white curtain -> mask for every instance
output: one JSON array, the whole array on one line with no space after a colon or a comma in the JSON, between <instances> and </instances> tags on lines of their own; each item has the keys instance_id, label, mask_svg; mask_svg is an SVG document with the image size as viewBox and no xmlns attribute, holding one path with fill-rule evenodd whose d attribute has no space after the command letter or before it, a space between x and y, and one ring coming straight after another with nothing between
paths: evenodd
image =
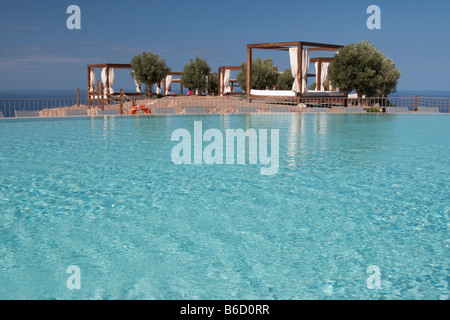
<instances>
[{"instance_id":1,"label":"white curtain","mask_svg":"<svg viewBox=\"0 0 450 320\"><path fill-rule=\"evenodd\" d=\"M231 92L231 89L229 85L228 84L230 80L230 75L231 71L230 69L226 69L224 73L224 93L228 93Z\"/></svg>"},{"instance_id":2,"label":"white curtain","mask_svg":"<svg viewBox=\"0 0 450 320\"><path fill-rule=\"evenodd\" d=\"M106 83L107 79L106 72L106 68L105 66L102 70L101 76L102 82L104 89L104 93L101 94L107 93L106 92Z\"/></svg>"},{"instance_id":3,"label":"white curtain","mask_svg":"<svg viewBox=\"0 0 450 320\"><path fill-rule=\"evenodd\" d=\"M90 72L90 92L94 92L95 90L95 81L96 83L95 74L95 70L91 69Z\"/></svg>"},{"instance_id":4,"label":"white curtain","mask_svg":"<svg viewBox=\"0 0 450 320\"><path fill-rule=\"evenodd\" d=\"M315 66L316 78L316 92L319 88L319 68L318 70L319 63L317 62L315 62Z\"/></svg>"},{"instance_id":5,"label":"white curtain","mask_svg":"<svg viewBox=\"0 0 450 320\"><path fill-rule=\"evenodd\" d=\"M113 91L112 87L114 85L115 79L115 72L114 68L110 68L109 71L109 93L112 94L114 93L114 89Z\"/></svg>"},{"instance_id":6,"label":"white curtain","mask_svg":"<svg viewBox=\"0 0 450 320\"><path fill-rule=\"evenodd\" d=\"M297 78L298 70L298 56L297 58L298 48L296 47L294 48L289 48L290 62L292 75L294 78L295 79L292 87L292 91L296 92L300 92L300 88L299 83Z\"/></svg>"},{"instance_id":7,"label":"white curtain","mask_svg":"<svg viewBox=\"0 0 450 320\"><path fill-rule=\"evenodd\" d=\"M155 90L156 94L159 94L157 95L161 94L161 91L160 84L158 83L155 84L156 89Z\"/></svg>"},{"instance_id":8,"label":"white curtain","mask_svg":"<svg viewBox=\"0 0 450 320\"><path fill-rule=\"evenodd\" d=\"M206 95L209 95L209 77L207 76L205 76L206 86Z\"/></svg>"},{"instance_id":9,"label":"white curtain","mask_svg":"<svg viewBox=\"0 0 450 320\"><path fill-rule=\"evenodd\" d=\"M141 93L141 89L140 88L141 85L134 77L133 80L136 86L136 91L137 93Z\"/></svg>"},{"instance_id":10,"label":"white curtain","mask_svg":"<svg viewBox=\"0 0 450 320\"><path fill-rule=\"evenodd\" d=\"M165 90L165 94L166 96L169 92L169 88L171 88L172 81L173 77L172 75L168 75L167 77L166 75L165 82L166 83Z\"/></svg>"},{"instance_id":11,"label":"white curtain","mask_svg":"<svg viewBox=\"0 0 450 320\"><path fill-rule=\"evenodd\" d=\"M321 89L323 91L325 91L324 86L324 85L322 84L327 83L328 77L328 71L329 63L327 62L323 62L321 68L321 84L322 82ZM328 90L330 90L329 87Z\"/></svg>"},{"instance_id":12,"label":"white curtain","mask_svg":"<svg viewBox=\"0 0 450 320\"><path fill-rule=\"evenodd\" d=\"M303 88L302 92L304 93L308 91L307 82L307 75L309 68L310 62L310 58L308 49L303 49L302 56L302 88Z\"/></svg>"}]
</instances>

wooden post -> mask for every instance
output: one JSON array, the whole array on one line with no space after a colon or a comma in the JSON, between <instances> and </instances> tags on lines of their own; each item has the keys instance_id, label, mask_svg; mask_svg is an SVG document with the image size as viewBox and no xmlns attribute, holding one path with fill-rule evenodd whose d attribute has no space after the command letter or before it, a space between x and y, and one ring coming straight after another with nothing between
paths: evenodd
<instances>
[{"instance_id":1,"label":"wooden post","mask_svg":"<svg viewBox=\"0 0 450 320\"><path fill-rule=\"evenodd\" d=\"M80 90L81 89L77 88L77 107L80 107Z\"/></svg>"},{"instance_id":2,"label":"wooden post","mask_svg":"<svg viewBox=\"0 0 450 320\"><path fill-rule=\"evenodd\" d=\"M123 115L123 89L120 89L120 114Z\"/></svg>"},{"instance_id":3,"label":"wooden post","mask_svg":"<svg viewBox=\"0 0 450 320\"><path fill-rule=\"evenodd\" d=\"M321 77L322 65L321 61L319 60L317 64L318 64L318 70L316 70L317 75L318 83L316 83L316 90L321 91L322 87L322 81Z\"/></svg>"},{"instance_id":4,"label":"wooden post","mask_svg":"<svg viewBox=\"0 0 450 320\"><path fill-rule=\"evenodd\" d=\"M97 107L100 107L100 82L101 81L97 80Z\"/></svg>"},{"instance_id":5,"label":"wooden post","mask_svg":"<svg viewBox=\"0 0 450 320\"><path fill-rule=\"evenodd\" d=\"M106 97L106 101L104 99L103 105L104 107L105 101L108 106L110 104L109 97L109 67L107 64L106 69L106 83L105 87ZM105 97L101 97L104 98L105 98Z\"/></svg>"},{"instance_id":6,"label":"wooden post","mask_svg":"<svg viewBox=\"0 0 450 320\"><path fill-rule=\"evenodd\" d=\"M224 94L224 74L223 69L220 69L220 96L223 96Z\"/></svg>"},{"instance_id":7,"label":"wooden post","mask_svg":"<svg viewBox=\"0 0 450 320\"><path fill-rule=\"evenodd\" d=\"M90 75L90 67L87 67L87 102L89 110L90 108L90 84L91 80Z\"/></svg>"},{"instance_id":8,"label":"wooden post","mask_svg":"<svg viewBox=\"0 0 450 320\"><path fill-rule=\"evenodd\" d=\"M415 106L414 110L415 112L418 108L418 95L416 95L415 98Z\"/></svg>"},{"instance_id":9,"label":"wooden post","mask_svg":"<svg viewBox=\"0 0 450 320\"><path fill-rule=\"evenodd\" d=\"M298 48L297 57L298 64L297 77L299 85L300 91L298 95L297 93L297 105L299 105L302 94L303 87L302 74L303 69L302 66L303 55L302 53L303 45L300 43L297 48Z\"/></svg>"},{"instance_id":10,"label":"wooden post","mask_svg":"<svg viewBox=\"0 0 450 320\"><path fill-rule=\"evenodd\" d=\"M252 52L250 47L248 45L247 50L247 102L251 102L250 96L251 92L251 85L252 61Z\"/></svg>"},{"instance_id":11,"label":"wooden post","mask_svg":"<svg viewBox=\"0 0 450 320\"><path fill-rule=\"evenodd\" d=\"M100 91L101 97L101 109L104 110L104 85L105 84L101 83L101 93Z\"/></svg>"}]
</instances>

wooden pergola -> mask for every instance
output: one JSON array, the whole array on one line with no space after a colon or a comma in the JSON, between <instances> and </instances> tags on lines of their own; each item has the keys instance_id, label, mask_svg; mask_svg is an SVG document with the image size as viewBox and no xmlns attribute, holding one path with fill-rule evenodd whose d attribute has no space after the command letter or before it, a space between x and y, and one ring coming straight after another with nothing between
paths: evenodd
<instances>
[{"instance_id":1,"label":"wooden pergola","mask_svg":"<svg viewBox=\"0 0 450 320\"><path fill-rule=\"evenodd\" d=\"M100 101L103 103L105 100L109 102L111 96L118 96L122 93L128 96L141 96L141 93L131 92L124 92L121 90L117 92L110 94L109 89L109 79L110 69L132 69L132 66L129 64L120 64L106 63L104 64L97 64L87 65L87 91L88 107L91 108L91 102ZM91 69L97 68L106 68L106 84L101 83L98 79L96 83L97 87L95 91L95 85L91 88ZM97 99L93 98L97 95ZM139 86L140 90L142 88Z\"/></svg>"},{"instance_id":2,"label":"wooden pergola","mask_svg":"<svg viewBox=\"0 0 450 320\"><path fill-rule=\"evenodd\" d=\"M298 69L296 78L300 87L300 92L295 93L295 96L298 104L303 95L302 80L302 63L303 49L308 49L309 52L335 52L340 50L343 46L341 45L327 44L299 41L294 42L280 42L270 43L248 44L247 49L247 102L262 96L251 96L251 89L252 65L252 54L254 49L289 51L289 48L298 47L297 54ZM326 58L322 57L320 58L311 58L310 62L332 62L335 60L331 57ZM307 77L317 76L317 75L308 73ZM320 70L317 71L320 78ZM327 95L327 97L334 97L331 95ZM336 92L336 96L338 96L338 92Z\"/></svg>"},{"instance_id":3,"label":"wooden pergola","mask_svg":"<svg viewBox=\"0 0 450 320\"><path fill-rule=\"evenodd\" d=\"M172 81L170 86L167 86L166 78L164 78L163 83L163 89L165 91L162 91L164 96L166 96L166 89L169 89L169 92L173 83L179 83L180 87L180 95L183 95L184 86L183 86L181 78L179 79L173 79L172 77ZM176 76L181 77L183 73L181 72L170 72L166 75L169 76L169 75L173 76ZM209 84L210 74L207 75L208 82Z\"/></svg>"},{"instance_id":4,"label":"wooden pergola","mask_svg":"<svg viewBox=\"0 0 450 320\"><path fill-rule=\"evenodd\" d=\"M218 68L219 88L219 95L228 94L240 94L235 92L234 93L234 88L237 83L237 79L231 79L229 80L230 86L231 91L227 93L225 93L225 89L229 84L225 84L224 82L225 72L227 70L241 70L241 66L222 66Z\"/></svg>"},{"instance_id":5,"label":"wooden pergola","mask_svg":"<svg viewBox=\"0 0 450 320\"><path fill-rule=\"evenodd\" d=\"M181 79L172 79L172 82L168 89L167 87L166 78L164 78L163 84L164 90L162 87L161 89L163 90L162 93L165 97L166 93L167 89L168 90L170 91L171 85L174 83L179 83L180 85L180 95L183 95L183 89L184 89ZM181 76L182 74L182 72L171 72L167 74L167 76L171 75L172 76Z\"/></svg>"}]
</instances>

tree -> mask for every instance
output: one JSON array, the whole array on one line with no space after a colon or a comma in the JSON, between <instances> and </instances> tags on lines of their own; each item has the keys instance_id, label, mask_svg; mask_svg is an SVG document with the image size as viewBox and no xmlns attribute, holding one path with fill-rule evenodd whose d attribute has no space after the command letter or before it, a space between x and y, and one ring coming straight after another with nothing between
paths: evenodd
<instances>
[{"instance_id":1,"label":"tree","mask_svg":"<svg viewBox=\"0 0 450 320\"><path fill-rule=\"evenodd\" d=\"M218 73L216 72L212 73L211 72L209 79L209 92L212 94L218 94L219 84L219 82Z\"/></svg>"},{"instance_id":2,"label":"tree","mask_svg":"<svg viewBox=\"0 0 450 320\"><path fill-rule=\"evenodd\" d=\"M197 57L194 62L191 58L189 63L185 65L183 71L181 79L183 86L196 90L197 88L199 93L207 90L207 86L206 77L211 71L211 67L207 64L206 60Z\"/></svg>"},{"instance_id":3,"label":"tree","mask_svg":"<svg viewBox=\"0 0 450 320\"><path fill-rule=\"evenodd\" d=\"M350 44L342 48L334 57L334 61L329 68L329 75L332 86L348 93L355 90L359 96L364 95L371 97L372 96L382 95L386 96L396 91L396 87L401 74L400 69L396 68L392 59L386 57L382 52L375 48L373 44L364 41L357 44Z\"/></svg>"},{"instance_id":4,"label":"tree","mask_svg":"<svg viewBox=\"0 0 450 320\"><path fill-rule=\"evenodd\" d=\"M151 89L153 84L161 82L167 75L171 70L166 64L165 60L159 57L158 55L151 52L143 52L142 54L134 57L131 62L132 69L131 76L138 82L147 86L147 94L151 96Z\"/></svg>"},{"instance_id":5,"label":"tree","mask_svg":"<svg viewBox=\"0 0 450 320\"><path fill-rule=\"evenodd\" d=\"M278 79L278 89L281 90L291 90L294 82L294 78L292 75L291 69L289 68L288 68L283 71L283 72L279 74Z\"/></svg>"},{"instance_id":6,"label":"tree","mask_svg":"<svg viewBox=\"0 0 450 320\"><path fill-rule=\"evenodd\" d=\"M263 90L267 88L272 88L277 84L278 78L277 66L274 66L271 58L266 58L261 60L258 56L257 59L252 61L251 89ZM247 87L247 63L243 62L240 67L241 67L241 71L237 75L236 79L240 87L245 91Z\"/></svg>"}]
</instances>

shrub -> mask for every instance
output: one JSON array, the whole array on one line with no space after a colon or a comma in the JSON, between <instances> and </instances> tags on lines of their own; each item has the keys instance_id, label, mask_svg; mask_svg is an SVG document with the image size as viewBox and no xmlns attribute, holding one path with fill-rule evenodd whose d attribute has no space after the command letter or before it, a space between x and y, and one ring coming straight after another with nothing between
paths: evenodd
<instances>
[{"instance_id":1,"label":"shrub","mask_svg":"<svg viewBox=\"0 0 450 320\"><path fill-rule=\"evenodd\" d=\"M190 62L184 66L183 72L182 74L181 81L184 87L190 88L195 91L197 88L199 92L205 92L207 87L206 76L210 73L211 69L210 67L205 60L197 57L195 60L190 59Z\"/></svg>"},{"instance_id":2,"label":"shrub","mask_svg":"<svg viewBox=\"0 0 450 320\"><path fill-rule=\"evenodd\" d=\"M334 61L329 68L329 73L331 84L347 94L354 90L360 95L365 95L369 97L381 95L386 96L396 91L396 87L401 74L401 72L395 65L392 59L388 58L372 44L363 41L357 44L350 44L342 48L334 57Z\"/></svg>"},{"instance_id":3,"label":"shrub","mask_svg":"<svg viewBox=\"0 0 450 320\"><path fill-rule=\"evenodd\" d=\"M167 65L164 59L160 58L157 54L153 54L152 52L143 52L142 54L134 57L131 62L132 69L131 76L137 81L142 84L146 84L146 90L148 95L151 95L151 89L153 84L161 82L166 76L170 71L170 69Z\"/></svg>"},{"instance_id":4,"label":"shrub","mask_svg":"<svg viewBox=\"0 0 450 320\"><path fill-rule=\"evenodd\" d=\"M283 72L279 74L278 79L278 89L281 90L291 90L294 82L294 78L292 75L291 69L289 68L288 68L283 71Z\"/></svg>"},{"instance_id":5,"label":"shrub","mask_svg":"<svg viewBox=\"0 0 450 320\"><path fill-rule=\"evenodd\" d=\"M276 84L278 80L278 76L277 67L273 65L273 62L271 58L262 59L262 60L258 57L257 59L252 61L252 77L251 88L254 89L263 90L267 88L273 88ZM247 85L247 63L243 62L241 65L241 70L238 74L236 78L237 81L242 90L246 91Z\"/></svg>"},{"instance_id":6,"label":"shrub","mask_svg":"<svg viewBox=\"0 0 450 320\"><path fill-rule=\"evenodd\" d=\"M219 84L219 82L218 73L216 72L212 73L211 72L209 79L209 92L212 94L218 94Z\"/></svg>"}]
</instances>

